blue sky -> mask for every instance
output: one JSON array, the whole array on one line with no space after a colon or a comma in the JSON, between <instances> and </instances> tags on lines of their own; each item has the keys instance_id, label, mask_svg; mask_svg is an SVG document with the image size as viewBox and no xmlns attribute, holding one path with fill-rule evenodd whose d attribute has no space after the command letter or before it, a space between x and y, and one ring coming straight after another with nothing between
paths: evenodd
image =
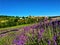
<instances>
[{"instance_id":1,"label":"blue sky","mask_svg":"<svg viewBox=\"0 0 60 45\"><path fill-rule=\"evenodd\" d=\"M4 15L19 16L29 16L27 15L36 16L55 16L60 15L60 0L0 0L0 16L1 14Z\"/></svg>"}]
</instances>

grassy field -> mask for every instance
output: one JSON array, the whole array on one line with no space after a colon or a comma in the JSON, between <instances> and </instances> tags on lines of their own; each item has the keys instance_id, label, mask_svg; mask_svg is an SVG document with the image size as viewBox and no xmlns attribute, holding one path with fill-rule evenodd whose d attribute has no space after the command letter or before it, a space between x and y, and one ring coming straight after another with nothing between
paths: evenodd
<instances>
[{"instance_id":1,"label":"grassy field","mask_svg":"<svg viewBox=\"0 0 60 45\"><path fill-rule=\"evenodd\" d=\"M0 28L0 30L12 29L19 28L26 26L29 26L31 24L22 24L24 25L12 26L12 27Z\"/></svg>"},{"instance_id":2,"label":"grassy field","mask_svg":"<svg viewBox=\"0 0 60 45\"><path fill-rule=\"evenodd\" d=\"M12 31L14 32L10 32L5 35L5 34L0 35L4 37L0 37L0 45L11 45L16 33L17 32ZM1 30L6 31L12 29L21 28L22 27L32 25L30 24L24 24L22 25L16 26L5 28L0 28L0 31L2 34Z\"/></svg>"}]
</instances>

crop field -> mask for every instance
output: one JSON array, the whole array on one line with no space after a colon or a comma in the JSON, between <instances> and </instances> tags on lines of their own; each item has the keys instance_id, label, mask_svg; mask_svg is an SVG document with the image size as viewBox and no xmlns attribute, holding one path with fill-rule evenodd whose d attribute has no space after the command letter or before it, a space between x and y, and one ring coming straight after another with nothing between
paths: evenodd
<instances>
[{"instance_id":1,"label":"crop field","mask_svg":"<svg viewBox=\"0 0 60 45\"><path fill-rule=\"evenodd\" d=\"M0 32L0 45L60 45L60 20L50 20L44 19L44 21L41 21L35 24L34 22L34 24L30 24L16 27L11 29L12 28L6 29L2 29L1 27Z\"/></svg>"}]
</instances>

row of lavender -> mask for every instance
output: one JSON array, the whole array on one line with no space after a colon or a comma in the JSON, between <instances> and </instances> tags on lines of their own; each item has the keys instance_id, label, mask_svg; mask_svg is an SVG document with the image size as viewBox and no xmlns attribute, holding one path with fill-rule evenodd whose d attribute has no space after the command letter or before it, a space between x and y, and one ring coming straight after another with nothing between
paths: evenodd
<instances>
[{"instance_id":1,"label":"row of lavender","mask_svg":"<svg viewBox=\"0 0 60 45\"><path fill-rule=\"evenodd\" d=\"M49 20L51 21L45 20L43 22L39 22L39 23L32 26L24 27L20 33L20 34L16 36L16 37L13 41L13 45L60 45L60 20L54 20L56 21Z\"/></svg>"}]
</instances>

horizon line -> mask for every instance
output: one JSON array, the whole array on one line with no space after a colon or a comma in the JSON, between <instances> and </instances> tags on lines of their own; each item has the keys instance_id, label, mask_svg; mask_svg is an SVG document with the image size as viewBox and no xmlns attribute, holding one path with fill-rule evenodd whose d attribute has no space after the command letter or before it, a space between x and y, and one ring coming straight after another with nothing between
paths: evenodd
<instances>
[{"instance_id":1,"label":"horizon line","mask_svg":"<svg viewBox=\"0 0 60 45\"><path fill-rule=\"evenodd\" d=\"M31 16L38 16L36 17L40 16L44 16L42 17L46 16L44 17L49 16L47 17L52 16L60 16L60 15L25 15L27 16L24 15L20 16L22 15L12 15L4 14L0 14L1 17L1 15L4 16L19 16L23 17L24 16L24 17Z\"/></svg>"}]
</instances>

